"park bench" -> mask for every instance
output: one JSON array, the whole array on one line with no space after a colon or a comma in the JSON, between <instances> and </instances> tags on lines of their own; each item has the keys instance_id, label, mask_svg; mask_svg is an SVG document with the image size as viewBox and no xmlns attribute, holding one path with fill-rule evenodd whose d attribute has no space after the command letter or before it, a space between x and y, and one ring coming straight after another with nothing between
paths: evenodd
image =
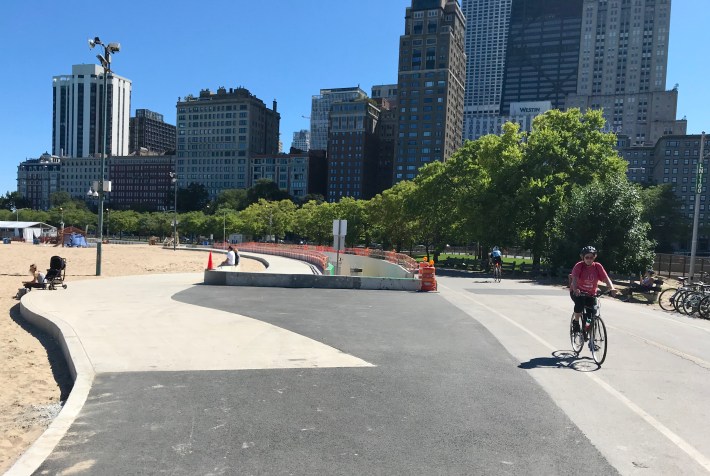
<instances>
[{"instance_id":1,"label":"park bench","mask_svg":"<svg viewBox=\"0 0 710 476\"><path fill-rule=\"evenodd\" d=\"M621 300L625 302L631 301L634 297L634 295L640 295L649 303L655 303L658 301L658 297L663 289L663 279L655 279L653 286L648 290L641 289L640 283L629 277L629 282L628 286L621 294Z\"/></svg>"}]
</instances>

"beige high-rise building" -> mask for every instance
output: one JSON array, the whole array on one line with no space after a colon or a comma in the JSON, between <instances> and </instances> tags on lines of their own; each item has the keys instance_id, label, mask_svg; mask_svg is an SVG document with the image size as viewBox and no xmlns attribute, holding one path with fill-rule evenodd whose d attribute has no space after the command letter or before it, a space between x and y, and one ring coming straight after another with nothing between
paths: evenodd
<instances>
[{"instance_id":1,"label":"beige high-rise building","mask_svg":"<svg viewBox=\"0 0 710 476\"><path fill-rule=\"evenodd\" d=\"M446 161L462 143L462 132L464 101L464 87L466 76L466 56L464 52L465 19L457 0L412 0L412 6L406 9L405 22L405 33L400 37L398 91L399 120L394 163L394 183L416 177L420 167L433 161Z\"/></svg>"},{"instance_id":2,"label":"beige high-rise building","mask_svg":"<svg viewBox=\"0 0 710 476\"><path fill-rule=\"evenodd\" d=\"M662 135L685 134L687 126L686 120L676 120L678 89L666 90L671 0L600 1L596 0L584 0L582 16L577 92L567 97L566 107L593 108L603 108L609 130L628 136L634 145L653 145Z\"/></svg>"}]
</instances>

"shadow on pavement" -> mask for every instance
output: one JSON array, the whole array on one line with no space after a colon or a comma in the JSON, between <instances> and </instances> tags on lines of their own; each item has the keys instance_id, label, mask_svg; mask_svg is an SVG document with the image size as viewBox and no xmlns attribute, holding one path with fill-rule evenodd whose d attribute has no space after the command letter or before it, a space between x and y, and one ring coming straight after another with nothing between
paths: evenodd
<instances>
[{"instance_id":1,"label":"shadow on pavement","mask_svg":"<svg viewBox=\"0 0 710 476\"><path fill-rule=\"evenodd\" d=\"M538 368L555 368L570 369L583 372L596 371L600 367L588 357L580 357L575 355L573 351L569 350L559 350L552 353L551 357L538 357L530 359L529 361L520 363L518 367L526 370Z\"/></svg>"}]
</instances>

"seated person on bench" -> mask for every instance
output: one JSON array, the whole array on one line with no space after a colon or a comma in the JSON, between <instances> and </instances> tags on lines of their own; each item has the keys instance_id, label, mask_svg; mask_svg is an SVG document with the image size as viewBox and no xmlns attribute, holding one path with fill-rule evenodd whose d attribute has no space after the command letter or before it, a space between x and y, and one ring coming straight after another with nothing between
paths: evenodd
<instances>
[{"instance_id":1,"label":"seated person on bench","mask_svg":"<svg viewBox=\"0 0 710 476\"><path fill-rule=\"evenodd\" d=\"M653 270L647 270L643 278L641 279L640 284L637 290L643 292L649 292L653 290L655 283L655 274Z\"/></svg>"}]
</instances>

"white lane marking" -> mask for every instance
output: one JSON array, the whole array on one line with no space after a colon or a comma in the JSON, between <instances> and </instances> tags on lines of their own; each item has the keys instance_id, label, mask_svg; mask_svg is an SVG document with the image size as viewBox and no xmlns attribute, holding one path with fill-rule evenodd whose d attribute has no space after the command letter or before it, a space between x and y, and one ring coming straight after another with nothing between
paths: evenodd
<instances>
[{"instance_id":1,"label":"white lane marking","mask_svg":"<svg viewBox=\"0 0 710 476\"><path fill-rule=\"evenodd\" d=\"M630 400L594 374L586 372L584 374L622 403L667 438L680 449L687 454L707 471L710 472L710 460L682 438ZM472 297L455 290L447 286L443 286L439 285L449 291L467 299L484 308L490 312L500 317L529 335L553 352L557 349L542 338L507 316L486 305Z\"/></svg>"}]
</instances>

